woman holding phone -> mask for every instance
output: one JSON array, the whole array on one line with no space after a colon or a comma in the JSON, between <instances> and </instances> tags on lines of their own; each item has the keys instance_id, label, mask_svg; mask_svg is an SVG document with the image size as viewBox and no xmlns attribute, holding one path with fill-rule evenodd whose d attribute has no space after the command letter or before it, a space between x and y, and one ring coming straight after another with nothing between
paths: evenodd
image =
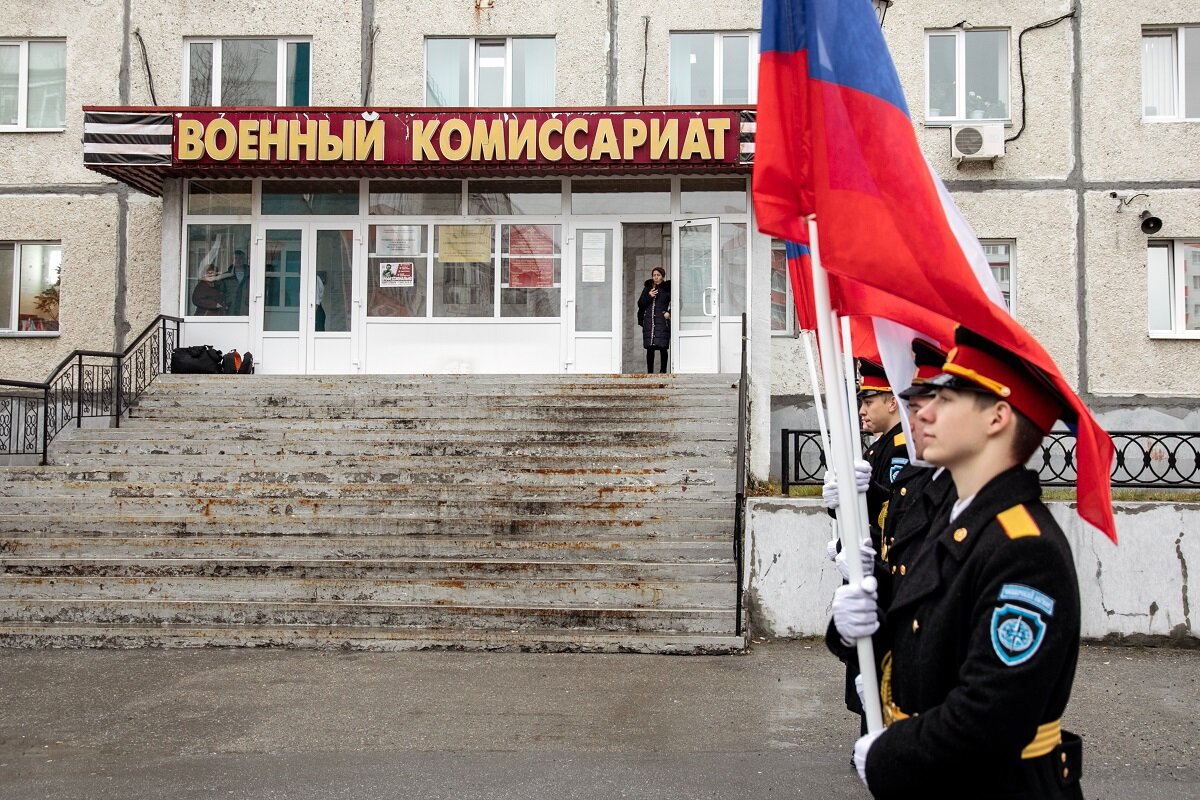
<instances>
[{"instance_id":1,"label":"woman holding phone","mask_svg":"<svg viewBox=\"0 0 1200 800\"><path fill-rule=\"evenodd\" d=\"M643 290L638 300L638 319L643 331L643 341L646 351L647 373L654 373L654 351L660 352L660 373L666 373L671 336L670 327L671 281L665 279L665 270L661 267L655 267L649 280L645 281Z\"/></svg>"}]
</instances>

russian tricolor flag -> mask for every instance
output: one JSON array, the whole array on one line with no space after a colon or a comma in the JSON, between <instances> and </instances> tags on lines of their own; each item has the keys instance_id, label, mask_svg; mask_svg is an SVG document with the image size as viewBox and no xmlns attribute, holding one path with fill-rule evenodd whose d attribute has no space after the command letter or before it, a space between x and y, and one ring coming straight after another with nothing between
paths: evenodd
<instances>
[{"instance_id":1,"label":"russian tricolor flag","mask_svg":"<svg viewBox=\"0 0 1200 800\"><path fill-rule=\"evenodd\" d=\"M833 304L843 314L867 314L892 320L946 344L948 326L957 321L1016 353L1045 373L1071 409L1065 421L1077 437L1078 508L1082 517L1116 541L1109 476L1113 460L1113 444L1040 344L1008 314L977 239L919 148L898 77L869 0L763 0L755 166L753 179L755 211L761 231L791 242L808 242L806 218L814 214L821 234L822 266L830 273Z\"/></svg>"}]
</instances>

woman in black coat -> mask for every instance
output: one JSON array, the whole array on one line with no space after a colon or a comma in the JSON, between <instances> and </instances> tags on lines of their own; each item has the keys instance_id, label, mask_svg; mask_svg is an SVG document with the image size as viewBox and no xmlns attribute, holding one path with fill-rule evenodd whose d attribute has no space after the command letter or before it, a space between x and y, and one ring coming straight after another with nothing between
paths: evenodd
<instances>
[{"instance_id":1,"label":"woman in black coat","mask_svg":"<svg viewBox=\"0 0 1200 800\"><path fill-rule=\"evenodd\" d=\"M645 281L644 288L638 300L638 319L643 331L643 342L646 350L647 366L647 373L653 373L654 355L656 350L661 353L661 372L666 373L671 334L670 327L671 281L665 280L665 271L660 267L654 267L650 280Z\"/></svg>"}]
</instances>

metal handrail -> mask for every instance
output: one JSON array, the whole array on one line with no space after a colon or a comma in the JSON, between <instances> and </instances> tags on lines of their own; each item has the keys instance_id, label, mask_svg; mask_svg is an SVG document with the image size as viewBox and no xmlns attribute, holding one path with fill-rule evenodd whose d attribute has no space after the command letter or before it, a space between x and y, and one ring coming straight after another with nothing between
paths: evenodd
<instances>
[{"instance_id":1,"label":"metal handrail","mask_svg":"<svg viewBox=\"0 0 1200 800\"><path fill-rule=\"evenodd\" d=\"M1110 475L1112 487L1148 489L1200 489L1200 432L1110 431L1116 450ZM786 496L793 485L821 485L825 466L819 431L784 428L781 433L781 491ZM1039 455L1030 460L1028 467L1038 472L1042 485L1048 487L1070 487L1075 485L1076 475L1075 435L1067 431L1054 431L1044 438Z\"/></svg>"},{"instance_id":2,"label":"metal handrail","mask_svg":"<svg viewBox=\"0 0 1200 800\"><path fill-rule=\"evenodd\" d=\"M169 356L179 338L180 317L159 314L122 352L76 349L51 370L46 381L41 383L0 378L0 387L28 390L41 393L41 397L28 393L0 391L0 455L41 455L41 464L47 464L49 444L72 420L80 427L84 417L110 417L117 428L130 400L137 398L157 375L169 371ZM85 363L85 359L108 359L112 364Z\"/></svg>"},{"instance_id":3,"label":"metal handrail","mask_svg":"<svg viewBox=\"0 0 1200 800\"><path fill-rule=\"evenodd\" d=\"M743 580L743 544L746 472L746 450L748 407L747 313L741 313L741 357L739 387L736 468L736 480L734 534L734 554L736 579L735 620L735 635L742 636Z\"/></svg>"}]
</instances>

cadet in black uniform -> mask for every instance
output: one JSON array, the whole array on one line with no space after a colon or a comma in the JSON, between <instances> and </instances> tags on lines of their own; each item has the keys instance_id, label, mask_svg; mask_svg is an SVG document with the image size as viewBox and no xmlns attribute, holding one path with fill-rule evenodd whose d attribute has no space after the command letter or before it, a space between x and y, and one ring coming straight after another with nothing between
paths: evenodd
<instances>
[{"instance_id":1,"label":"cadet in black uniform","mask_svg":"<svg viewBox=\"0 0 1200 800\"><path fill-rule=\"evenodd\" d=\"M939 516L923 545L917 549L896 592L877 640L886 644L881 665L881 692L887 729L860 737L855 747L855 764L875 798L1080 798L1081 740L1060 728L1077 662L1080 628L1078 587L1070 550L1061 530L1041 501L1037 475L1023 467L1058 418L1067 413L1065 403L1028 363L960 326L942 375L929 382L938 388L936 397L921 412L925 459L948 468L961 498ZM875 601L871 592L858 585L843 586L835 598L835 625L846 639L872 633L853 612Z\"/></svg>"},{"instance_id":2,"label":"cadet in black uniform","mask_svg":"<svg viewBox=\"0 0 1200 800\"><path fill-rule=\"evenodd\" d=\"M865 452L864 458L871 466L871 479L867 494L868 519L872 542L877 553L881 552L882 528L887 516L892 484L900 471L909 462L907 446L900 420L898 401L892 390L882 365L861 357L857 362L861 380L858 393L860 420L865 431L880 435Z\"/></svg>"}]
</instances>

